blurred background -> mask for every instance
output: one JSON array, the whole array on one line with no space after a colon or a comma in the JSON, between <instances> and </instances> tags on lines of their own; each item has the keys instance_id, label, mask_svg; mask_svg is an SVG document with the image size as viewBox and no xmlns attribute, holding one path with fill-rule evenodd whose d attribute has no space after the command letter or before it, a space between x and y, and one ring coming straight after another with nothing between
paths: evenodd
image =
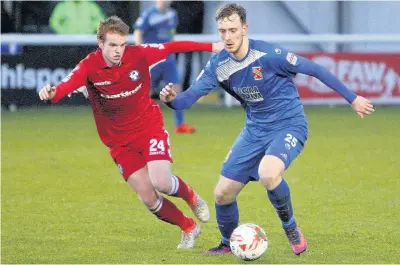
<instances>
[{"instance_id":1,"label":"blurred background","mask_svg":"<svg viewBox=\"0 0 400 265\"><path fill-rule=\"evenodd\" d=\"M240 2L247 10L250 37L278 43L291 50L316 61L326 67L334 73L354 91L373 99L376 104L399 104L400 90L399 80L400 24L397 16L400 12L400 2L370 1L248 1ZM150 1L1 1L2 12L1 79L2 107L6 109L25 106L38 105L37 90L47 83L57 84L74 66L78 61L96 48L95 32L98 22L111 15L117 15L133 28L134 23L142 12L156 3ZM170 6L177 11L178 21L175 40L184 39L202 41L217 41L218 37L214 16L218 7L229 2L221 1L173 1ZM295 79L304 104L344 104L343 100L316 80L300 75ZM210 53L178 55L178 63L183 87L187 88L210 57ZM201 101L230 106L235 105L236 101L219 90ZM76 95L69 99L64 100L62 104L84 104L88 103L80 96ZM133 44L133 34L129 40Z\"/></svg>"}]
</instances>

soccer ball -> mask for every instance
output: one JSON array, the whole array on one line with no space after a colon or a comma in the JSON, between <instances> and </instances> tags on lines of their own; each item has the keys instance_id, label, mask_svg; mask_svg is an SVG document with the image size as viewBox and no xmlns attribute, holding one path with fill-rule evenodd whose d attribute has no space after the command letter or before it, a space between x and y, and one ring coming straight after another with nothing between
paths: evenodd
<instances>
[{"instance_id":1,"label":"soccer ball","mask_svg":"<svg viewBox=\"0 0 400 265\"><path fill-rule=\"evenodd\" d=\"M234 230L230 238L230 246L232 253L240 259L248 261L255 260L261 257L266 251L268 247L268 243L266 234L262 228L255 224L247 223L239 226Z\"/></svg>"}]
</instances>

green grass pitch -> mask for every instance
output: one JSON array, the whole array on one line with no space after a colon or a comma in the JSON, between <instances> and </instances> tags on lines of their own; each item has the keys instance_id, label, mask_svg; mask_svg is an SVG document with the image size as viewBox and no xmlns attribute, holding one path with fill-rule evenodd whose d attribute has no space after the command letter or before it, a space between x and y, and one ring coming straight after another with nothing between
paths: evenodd
<instances>
[{"instance_id":1,"label":"green grass pitch","mask_svg":"<svg viewBox=\"0 0 400 265\"><path fill-rule=\"evenodd\" d=\"M181 176L207 200L212 214L210 222L202 226L202 233L192 250L178 251L176 247L180 240L180 232L178 228L162 222L149 213L123 180L97 135L90 108L55 108L23 110L13 113L2 113L1 238L1 263L126 263L246 263L232 256L202 256L201 252L216 245L220 238L216 223L213 202L213 190L218 178L221 164L244 123L244 114L240 108L229 109L197 107L187 112L187 120L199 128L195 135L177 135L172 132L172 111L163 108L167 128L170 132L174 162L173 171ZM277 217L260 183L250 183L238 197L241 223L252 222L260 225L267 233L270 245L266 254L254 263L400 263L400 228L400 107L378 107L374 115L362 121L350 108L306 107L309 123L309 139L303 152L286 173L285 177L290 184L296 217L309 242L309 250L299 257L292 254ZM172 198L190 217L191 211L181 200Z\"/></svg>"}]
</instances>

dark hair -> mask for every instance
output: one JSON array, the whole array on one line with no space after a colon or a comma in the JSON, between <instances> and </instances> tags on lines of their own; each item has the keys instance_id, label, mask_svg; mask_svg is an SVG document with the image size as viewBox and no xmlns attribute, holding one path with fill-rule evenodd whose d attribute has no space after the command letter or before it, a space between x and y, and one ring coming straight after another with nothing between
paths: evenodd
<instances>
[{"instance_id":1,"label":"dark hair","mask_svg":"<svg viewBox=\"0 0 400 265\"><path fill-rule=\"evenodd\" d=\"M222 7L217 10L215 19L217 21L221 19L227 18L234 14L236 14L239 16L242 23L242 24L246 24L246 10L241 6L237 4L233 3L232 4L228 4Z\"/></svg>"},{"instance_id":2,"label":"dark hair","mask_svg":"<svg viewBox=\"0 0 400 265\"><path fill-rule=\"evenodd\" d=\"M110 32L115 33L117 33L123 35L128 35L129 33L129 27L123 20L116 16L111 16L99 24L97 30L97 39L100 40L104 41L106 33Z\"/></svg>"}]
</instances>

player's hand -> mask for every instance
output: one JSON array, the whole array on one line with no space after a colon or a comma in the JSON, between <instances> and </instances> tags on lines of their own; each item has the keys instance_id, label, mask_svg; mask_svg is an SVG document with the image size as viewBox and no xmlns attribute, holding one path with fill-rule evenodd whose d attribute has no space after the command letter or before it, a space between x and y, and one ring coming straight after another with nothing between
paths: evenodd
<instances>
[{"instance_id":1,"label":"player's hand","mask_svg":"<svg viewBox=\"0 0 400 265\"><path fill-rule=\"evenodd\" d=\"M212 51L216 53L217 53L224 49L224 44L221 42L217 42L219 43L212 43Z\"/></svg>"},{"instance_id":2,"label":"player's hand","mask_svg":"<svg viewBox=\"0 0 400 265\"><path fill-rule=\"evenodd\" d=\"M357 96L355 100L351 103L352 107L361 118L364 118L364 116L371 115L375 110L371 101L361 96Z\"/></svg>"},{"instance_id":3,"label":"player's hand","mask_svg":"<svg viewBox=\"0 0 400 265\"><path fill-rule=\"evenodd\" d=\"M40 90L39 95L40 99L44 101L46 100L50 100L54 97L55 93L55 87L48 84L47 84Z\"/></svg>"},{"instance_id":4,"label":"player's hand","mask_svg":"<svg viewBox=\"0 0 400 265\"><path fill-rule=\"evenodd\" d=\"M176 97L177 93L175 92L173 88L173 84L171 83L170 83L167 85L161 90L160 95L160 100L165 103L167 103L173 101Z\"/></svg>"}]
</instances>

